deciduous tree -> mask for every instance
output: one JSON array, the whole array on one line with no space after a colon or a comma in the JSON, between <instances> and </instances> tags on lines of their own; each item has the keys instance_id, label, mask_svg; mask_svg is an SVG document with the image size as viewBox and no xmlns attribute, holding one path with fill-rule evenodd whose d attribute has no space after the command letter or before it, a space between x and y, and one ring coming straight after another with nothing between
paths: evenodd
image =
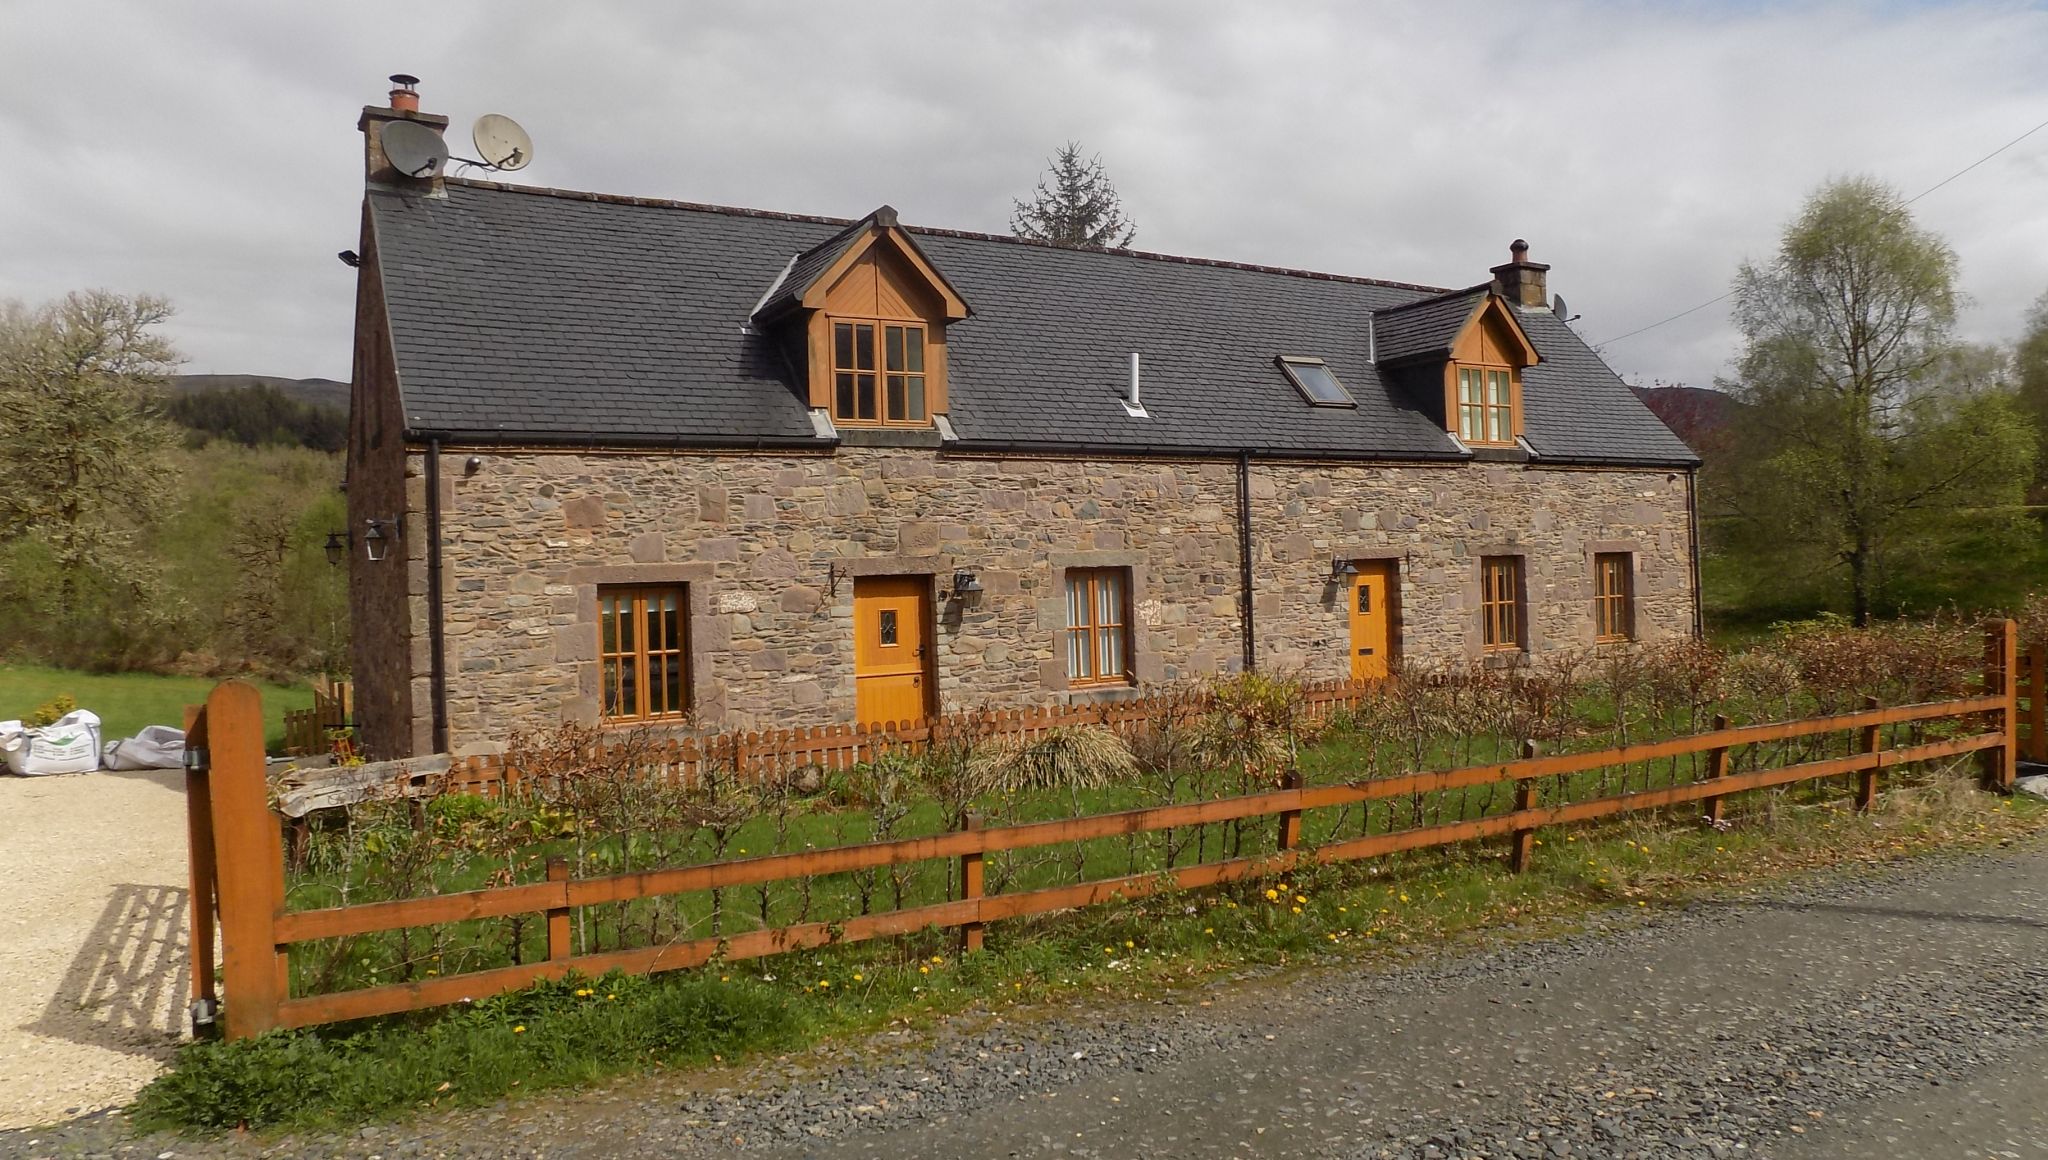
<instances>
[{"instance_id":1,"label":"deciduous tree","mask_svg":"<svg viewBox=\"0 0 2048 1160\"><path fill-rule=\"evenodd\" d=\"M1966 528L1975 536L2016 531L2034 443L1995 355L1962 347L1952 334L1957 306L1955 255L1940 237L1916 225L1897 192L1870 178L1848 178L1822 186L1785 231L1774 259L1742 267L1736 280L1736 317L1746 342L1731 389L1744 401L1737 456L1719 482L1750 541L1780 555L1787 570L1800 557L1845 582L1851 616L1862 625L1886 597L1885 584L1902 568L1940 557L1948 538Z\"/></svg>"}]
</instances>

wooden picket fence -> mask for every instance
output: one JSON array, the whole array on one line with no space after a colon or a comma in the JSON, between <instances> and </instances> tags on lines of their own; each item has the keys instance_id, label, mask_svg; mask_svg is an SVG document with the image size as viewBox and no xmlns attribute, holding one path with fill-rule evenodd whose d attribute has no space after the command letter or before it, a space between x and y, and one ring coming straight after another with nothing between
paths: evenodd
<instances>
[{"instance_id":1,"label":"wooden picket fence","mask_svg":"<svg viewBox=\"0 0 2048 1160\"><path fill-rule=\"evenodd\" d=\"M295 757L327 753L329 749L328 731L350 727L353 723L355 706L352 683L322 677L314 683L314 706L301 710L287 710L284 715L286 753Z\"/></svg>"},{"instance_id":2,"label":"wooden picket fence","mask_svg":"<svg viewBox=\"0 0 2048 1160\"><path fill-rule=\"evenodd\" d=\"M1323 864L1496 837L1510 840L1510 865L1519 871L1532 858L1536 829L1697 802L1704 816L1717 819L1729 794L1853 774L1860 808L1873 804L1882 772L1913 763L1981 753L1989 786L2011 787L2024 725L2039 744L2041 712L2031 703L2023 724L2015 625L1999 620L1987 625L1984 692L1972 697L1736 727L1609 749L1312 787L1299 784L1243 796L990 828L971 818L950 833L573 880L563 860L550 859L546 881L406 899L297 911L287 910L280 822L267 800L260 696L246 682L221 683L190 724L188 800L192 856L194 1020L211 1011L224 984L227 1036L417 1010L495 995L568 974L647 973L905 934L933 927L958 929L964 951L979 949L986 923L1148 895L1158 890L1200 888ZM824 923L806 923L599 953L575 954L570 925L575 908L881 868L932 859L957 859L957 898ZM287 956L295 943L524 914L545 915L547 958L543 961L317 995L291 996ZM1259 817L1276 819L1275 852L1012 893L987 894L981 864L988 854ZM1302 846L1303 812L1504 783L1514 789L1512 812ZM1691 754L1705 754L1704 777L1664 787L1544 804L1542 779ZM1731 750L1822 734L1848 734L1855 742L1850 755L1733 771ZM1886 745L1886 726L1960 719L1983 721L1964 734L1920 743ZM2028 650L2030 690L2042 690L2039 650ZM217 915L222 943L218 977L212 939Z\"/></svg>"},{"instance_id":3,"label":"wooden picket fence","mask_svg":"<svg viewBox=\"0 0 2048 1160\"><path fill-rule=\"evenodd\" d=\"M1125 732L1171 716L1197 714L1207 709L1208 697L1197 692L1174 692L1095 703L1002 710L965 710L915 721L731 731L697 736L655 737L636 754L639 764L686 784L694 784L707 767L745 779L768 779L811 769L826 772L846 771L895 750L917 751L949 739L1002 738L1031 742L1060 727L1101 726ZM480 755L451 760L444 785L452 791L492 795L520 775L498 756ZM1325 721L1335 712L1355 705L1379 683L1366 680L1332 680L1304 684L1299 708L1307 721Z\"/></svg>"},{"instance_id":4,"label":"wooden picket fence","mask_svg":"<svg viewBox=\"0 0 2048 1160\"><path fill-rule=\"evenodd\" d=\"M2020 702L2018 730L2022 758L2032 763L2048 765L2048 642L2034 641L2019 652L2016 694Z\"/></svg>"}]
</instances>

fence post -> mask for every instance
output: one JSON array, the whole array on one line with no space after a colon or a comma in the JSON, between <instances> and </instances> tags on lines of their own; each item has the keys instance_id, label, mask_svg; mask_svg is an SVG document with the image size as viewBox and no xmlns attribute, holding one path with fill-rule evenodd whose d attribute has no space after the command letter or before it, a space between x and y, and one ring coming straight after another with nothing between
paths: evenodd
<instances>
[{"instance_id":1,"label":"fence post","mask_svg":"<svg viewBox=\"0 0 2048 1160\"><path fill-rule=\"evenodd\" d=\"M1289 851L1294 849L1300 844L1302 829L1302 810L1296 809L1280 811L1277 841L1279 851ZM1299 769L1289 770L1283 788L1297 792L1303 788L1303 776Z\"/></svg>"},{"instance_id":2,"label":"fence post","mask_svg":"<svg viewBox=\"0 0 2048 1160\"><path fill-rule=\"evenodd\" d=\"M207 745L207 720L201 705L185 707L185 769L189 883L188 912L190 919L189 949L191 984L190 1020L195 1038L216 1030L218 1010L215 975L216 859L211 811L209 775L203 760Z\"/></svg>"},{"instance_id":3,"label":"fence post","mask_svg":"<svg viewBox=\"0 0 2048 1160\"><path fill-rule=\"evenodd\" d=\"M965 900L978 900L983 897L984 885L983 853L974 850L960 857L961 896ZM964 923L961 928L960 949L963 954L979 951L983 947L985 924L977 920ZM967 832L981 831L984 824L983 817L975 812L963 815L961 829Z\"/></svg>"},{"instance_id":4,"label":"fence post","mask_svg":"<svg viewBox=\"0 0 2048 1160\"><path fill-rule=\"evenodd\" d=\"M1856 802L1858 812L1867 812L1872 809L1878 788L1879 774L1883 747L1881 726L1873 724L1864 727L1861 732L1861 748L1863 753L1875 756L1877 760L1868 768L1861 771ZM1867 711L1877 709L1880 703L1876 696L1865 696L1864 707Z\"/></svg>"},{"instance_id":5,"label":"fence post","mask_svg":"<svg viewBox=\"0 0 2048 1160\"><path fill-rule=\"evenodd\" d=\"M567 960L572 955L570 910L566 907L548 908L546 915L547 958L551 961ZM565 856L556 855L546 858L546 878L549 883L565 883L569 876L569 866Z\"/></svg>"},{"instance_id":6,"label":"fence post","mask_svg":"<svg viewBox=\"0 0 2048 1160\"><path fill-rule=\"evenodd\" d=\"M1510 859L1510 871L1518 874L1525 871L1533 854L1535 832L1533 828L1518 828L1513 832ZM1535 778L1525 777L1517 780L1515 792L1515 810L1519 813L1537 808L1537 783ZM1526 760L1536 758L1538 751L1537 743L1533 739L1523 741L1522 758Z\"/></svg>"},{"instance_id":7,"label":"fence post","mask_svg":"<svg viewBox=\"0 0 2048 1160\"><path fill-rule=\"evenodd\" d=\"M1729 749L1724 745L1708 749L1707 780L1723 779L1728 773ZM1723 798L1719 796L1712 796L1704 799L1704 817L1709 824L1718 828L1722 824L1724 811ZM1714 732L1722 732L1728 730L1730 722L1726 714L1717 714L1713 719Z\"/></svg>"},{"instance_id":8,"label":"fence post","mask_svg":"<svg viewBox=\"0 0 2048 1160\"><path fill-rule=\"evenodd\" d=\"M228 1039L241 1039L258 1035L277 1026L279 1004L287 995L287 957L277 947L274 924L284 900L283 859L280 822L268 803L261 696L252 684L237 680L219 683L209 695L204 715L206 748L199 758L208 768L213 835L216 849L225 1015Z\"/></svg>"},{"instance_id":9,"label":"fence post","mask_svg":"<svg viewBox=\"0 0 2048 1160\"><path fill-rule=\"evenodd\" d=\"M2003 704L1994 711L2004 741L2002 745L1984 751L1984 777L1988 788L2010 790L2016 773L2018 716L2017 709L2017 675L2016 624L2010 618L1986 622L1985 694L2002 698Z\"/></svg>"},{"instance_id":10,"label":"fence post","mask_svg":"<svg viewBox=\"0 0 2048 1160\"><path fill-rule=\"evenodd\" d=\"M2035 641L2028 649L2028 759L2048 764L2048 641Z\"/></svg>"}]
</instances>

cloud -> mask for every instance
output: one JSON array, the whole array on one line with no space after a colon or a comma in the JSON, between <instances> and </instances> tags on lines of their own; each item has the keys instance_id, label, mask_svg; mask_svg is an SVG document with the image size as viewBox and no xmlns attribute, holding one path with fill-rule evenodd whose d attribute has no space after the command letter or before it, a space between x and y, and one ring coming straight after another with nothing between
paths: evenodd
<instances>
[{"instance_id":1,"label":"cloud","mask_svg":"<svg viewBox=\"0 0 2048 1160\"><path fill-rule=\"evenodd\" d=\"M1 296L42 299L82 285L169 294L180 306L175 332L195 370L347 377L354 276L332 256L356 245L361 163L354 118L395 70L420 74L426 108L452 115L460 154L468 121L489 110L518 117L537 141L532 183L851 216L888 201L917 223L999 231L1054 147L1071 138L1102 154L1146 248L1447 285L1477 281L1525 236L1593 341L1620 335L1723 293L1741 259L1766 257L1803 197L1827 177L1865 171L1916 194L2048 115L2048 79L2034 65L2048 45L2048 13L2016 5L1243 4L1208 2L1085 3L657 4L456 3L400 7L76 0L0 11ZM2010 339L2027 304L2046 286L2048 130L1914 207L1961 254L1969 338ZM1625 375L1704 384L1726 369L1738 339L1721 305L1606 348Z\"/></svg>"}]
</instances>

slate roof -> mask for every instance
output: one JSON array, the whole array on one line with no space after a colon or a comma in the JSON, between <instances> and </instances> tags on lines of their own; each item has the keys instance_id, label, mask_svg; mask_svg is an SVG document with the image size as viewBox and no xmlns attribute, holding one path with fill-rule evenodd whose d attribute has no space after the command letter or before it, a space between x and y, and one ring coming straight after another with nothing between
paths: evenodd
<instances>
[{"instance_id":1,"label":"slate roof","mask_svg":"<svg viewBox=\"0 0 2048 1160\"><path fill-rule=\"evenodd\" d=\"M766 319L775 317L800 305L803 296L815 281L831 267L864 234L868 219L862 219L825 241L794 257L787 270L776 285L773 294L764 301L753 317Z\"/></svg>"},{"instance_id":2,"label":"slate roof","mask_svg":"<svg viewBox=\"0 0 2048 1160\"><path fill-rule=\"evenodd\" d=\"M1395 364L1425 357L1448 357L1454 343L1488 292L1487 286L1482 285L1407 303L1375 314L1373 320L1377 359L1382 365Z\"/></svg>"},{"instance_id":3,"label":"slate roof","mask_svg":"<svg viewBox=\"0 0 2048 1160\"><path fill-rule=\"evenodd\" d=\"M579 194L448 180L445 199L373 191L369 198L409 433L460 440L716 445L819 444L795 370L747 319L797 255L827 250L849 221ZM909 227L921 251L976 312L948 328L950 419L962 448L1280 455L1415 460L1468 455L1369 362L1366 316L1446 294L1430 287L1125 252L1067 250L988 235ZM1545 310L1517 313L1545 362L1525 372L1525 426L1530 447L1542 461L1687 465L1697 460L1570 329ZM1309 406L1273 361L1280 354L1324 358L1357 401L1356 409ZM1128 417L1121 404L1131 351L1141 352L1147 420Z\"/></svg>"}]
</instances>

